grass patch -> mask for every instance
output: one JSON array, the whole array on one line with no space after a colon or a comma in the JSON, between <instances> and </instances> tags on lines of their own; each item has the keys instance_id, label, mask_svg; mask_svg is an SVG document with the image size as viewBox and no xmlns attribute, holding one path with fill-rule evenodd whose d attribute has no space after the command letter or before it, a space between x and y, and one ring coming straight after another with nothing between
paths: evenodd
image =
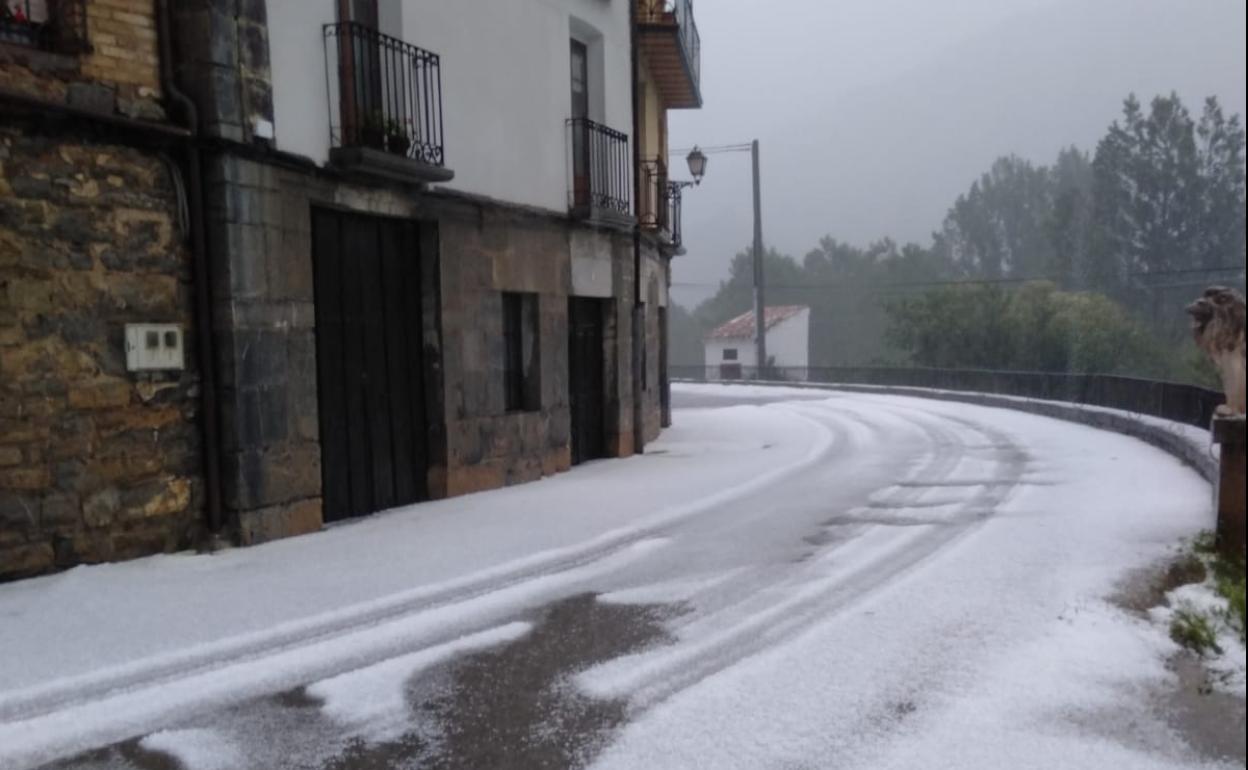
<instances>
[{"instance_id":1,"label":"grass patch","mask_svg":"<svg viewBox=\"0 0 1248 770\"><path fill-rule=\"evenodd\" d=\"M1170 636L1175 642L1197 654L1203 656L1211 652L1218 655L1222 654L1223 650L1218 644L1214 621L1199 611L1186 607L1176 610L1170 628Z\"/></svg>"},{"instance_id":2,"label":"grass patch","mask_svg":"<svg viewBox=\"0 0 1248 770\"><path fill-rule=\"evenodd\" d=\"M1246 642L1245 627L1245 579L1244 574L1241 570L1238 576L1218 576L1216 586L1218 594L1227 600L1228 606L1225 612L1225 620L1230 627L1239 634L1241 643Z\"/></svg>"},{"instance_id":3,"label":"grass patch","mask_svg":"<svg viewBox=\"0 0 1248 770\"><path fill-rule=\"evenodd\" d=\"M1226 606L1217 610L1212 621L1220 621L1238 635L1241 642L1246 642L1245 603L1245 566L1243 561L1228 559L1218 552L1215 532L1203 530L1190 543L1190 555L1204 564L1213 575L1213 585L1217 594L1226 601ZM1192 615L1198 615L1203 619L1204 625L1216 627L1209 618L1189 609L1177 614L1171 629L1171 636L1181 644L1189 645L1179 639L1198 640L1203 634L1204 628L1190 619ZM1182 612L1188 613L1181 617Z\"/></svg>"}]
</instances>

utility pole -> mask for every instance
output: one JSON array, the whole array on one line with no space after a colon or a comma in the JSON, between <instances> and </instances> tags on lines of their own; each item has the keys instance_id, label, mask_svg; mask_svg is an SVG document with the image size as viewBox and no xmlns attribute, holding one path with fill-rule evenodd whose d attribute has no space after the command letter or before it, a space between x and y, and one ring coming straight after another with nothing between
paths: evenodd
<instances>
[{"instance_id":1,"label":"utility pole","mask_svg":"<svg viewBox=\"0 0 1248 770\"><path fill-rule=\"evenodd\" d=\"M763 242L761 216L761 205L759 143L756 138L751 145L753 173L753 209L754 221L753 244L754 298L757 376L761 379L767 367L766 346L765 333L766 329L765 316L763 253Z\"/></svg>"},{"instance_id":2,"label":"utility pole","mask_svg":"<svg viewBox=\"0 0 1248 770\"><path fill-rule=\"evenodd\" d=\"M687 160L696 185L700 181L706 169L706 155L716 153L734 153L750 151L752 156L753 200L754 227L753 234L753 262L756 370L759 377L767 368L765 308L764 289L764 252L761 217L761 199L759 142L756 138L749 144L722 145L703 149L695 145L689 152ZM684 150L671 150L673 154L686 152Z\"/></svg>"}]
</instances>

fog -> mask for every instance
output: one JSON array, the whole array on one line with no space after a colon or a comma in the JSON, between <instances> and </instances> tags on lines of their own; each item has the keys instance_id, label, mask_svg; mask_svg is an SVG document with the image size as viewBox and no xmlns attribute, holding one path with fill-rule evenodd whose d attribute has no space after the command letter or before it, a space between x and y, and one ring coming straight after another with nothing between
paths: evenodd
<instances>
[{"instance_id":1,"label":"fog","mask_svg":"<svg viewBox=\"0 0 1248 770\"><path fill-rule=\"evenodd\" d=\"M1174 90L1196 114L1205 96L1217 96L1228 114L1245 112L1245 3L1229 0L958 0L942 3L924 0L701 0L694 7L702 38L703 109L670 113L672 148L740 143L757 137L761 142L764 238L768 245L800 259L825 234L860 245L883 236L927 245L951 204L998 156L1014 153L1038 163L1051 163L1060 148L1073 144L1089 152L1120 112L1123 98L1133 91L1144 101ZM688 253L673 264L673 297L688 308L715 292L731 258L751 240L749 154L712 154L703 184L685 193L684 237ZM677 177L687 172L683 158L672 158Z\"/></svg>"}]
</instances>

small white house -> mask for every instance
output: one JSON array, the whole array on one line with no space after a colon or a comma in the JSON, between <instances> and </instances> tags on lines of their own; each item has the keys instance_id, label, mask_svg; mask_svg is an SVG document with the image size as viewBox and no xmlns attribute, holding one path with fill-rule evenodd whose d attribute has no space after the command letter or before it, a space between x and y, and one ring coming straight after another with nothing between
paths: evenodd
<instances>
[{"instance_id":1,"label":"small white house","mask_svg":"<svg viewBox=\"0 0 1248 770\"><path fill-rule=\"evenodd\" d=\"M774 306L765 308L764 323L767 356L771 367L781 370L778 374L788 379L804 380L809 362L809 329L810 309L806 306ZM708 379L715 380L738 379L754 375L757 371L755 343L755 313L750 311L736 317L713 330L705 340L705 359Z\"/></svg>"}]
</instances>

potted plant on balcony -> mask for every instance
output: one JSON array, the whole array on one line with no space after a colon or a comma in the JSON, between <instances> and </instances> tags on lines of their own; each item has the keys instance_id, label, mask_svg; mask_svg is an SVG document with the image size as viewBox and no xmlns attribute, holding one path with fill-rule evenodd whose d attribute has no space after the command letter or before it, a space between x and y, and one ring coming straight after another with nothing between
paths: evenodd
<instances>
[{"instance_id":1,"label":"potted plant on balcony","mask_svg":"<svg viewBox=\"0 0 1248 770\"><path fill-rule=\"evenodd\" d=\"M397 155L406 156L411 146L411 138L405 126L397 120L392 119L386 122L386 146L389 152Z\"/></svg>"},{"instance_id":2,"label":"potted plant on balcony","mask_svg":"<svg viewBox=\"0 0 1248 770\"><path fill-rule=\"evenodd\" d=\"M386 149L387 127L387 121L383 113L379 110L373 110L364 114L360 127L360 144L365 147L382 150Z\"/></svg>"}]
</instances>

